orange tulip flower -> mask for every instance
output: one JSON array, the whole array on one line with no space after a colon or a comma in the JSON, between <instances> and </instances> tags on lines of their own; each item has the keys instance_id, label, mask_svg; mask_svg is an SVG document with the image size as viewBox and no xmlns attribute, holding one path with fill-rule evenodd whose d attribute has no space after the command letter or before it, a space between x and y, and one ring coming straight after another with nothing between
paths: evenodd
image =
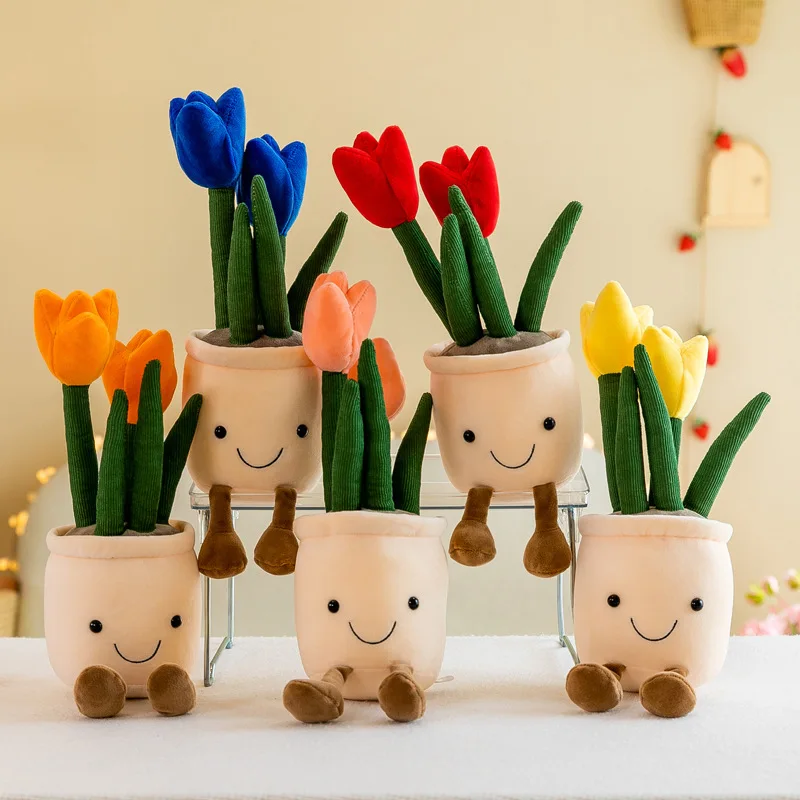
<instances>
[{"instance_id":1,"label":"orange tulip flower","mask_svg":"<svg viewBox=\"0 0 800 800\"><path fill-rule=\"evenodd\" d=\"M126 345L118 341L103 374L103 382L110 401L116 389L123 389L128 397L128 423L136 423L137 419L141 384L145 367L150 361L157 360L161 363L161 386L162 410L166 410L172 400L177 384L177 374L174 357L172 337L167 330L160 330L155 333L145 329L136 333Z\"/></svg>"},{"instance_id":2,"label":"orange tulip flower","mask_svg":"<svg viewBox=\"0 0 800 800\"><path fill-rule=\"evenodd\" d=\"M347 277L344 272L336 271L329 274L322 274L318 276L309 295L304 317L303 342L305 350L311 361L322 371L347 373L358 360L361 344L368 334L376 311L376 291L368 281L360 281L349 288Z\"/></svg>"},{"instance_id":3,"label":"orange tulip flower","mask_svg":"<svg viewBox=\"0 0 800 800\"><path fill-rule=\"evenodd\" d=\"M395 355L389 342L384 338L374 338L373 343L375 348L377 364L382 384L385 405L388 419L392 420L400 411L404 405L406 394L405 382ZM358 362L348 371L348 377L354 380L358 380Z\"/></svg>"},{"instance_id":4,"label":"orange tulip flower","mask_svg":"<svg viewBox=\"0 0 800 800\"><path fill-rule=\"evenodd\" d=\"M63 384L69 386L86 386L95 381L102 373L113 351L118 321L118 308L116 294L107 288L92 296L82 291L74 291L63 299L51 291L44 289L36 293L34 303L34 327L38 348L51 373Z\"/></svg>"}]
</instances>

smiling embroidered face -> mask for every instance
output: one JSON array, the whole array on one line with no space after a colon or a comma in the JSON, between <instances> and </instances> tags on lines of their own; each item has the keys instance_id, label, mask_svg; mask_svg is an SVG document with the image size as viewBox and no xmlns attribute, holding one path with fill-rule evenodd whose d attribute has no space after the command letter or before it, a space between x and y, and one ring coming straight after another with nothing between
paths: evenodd
<instances>
[{"instance_id":1,"label":"smiling embroidered face","mask_svg":"<svg viewBox=\"0 0 800 800\"><path fill-rule=\"evenodd\" d=\"M151 653L145 657L139 658L124 654L120 648L120 645L115 641L111 643L116 654L124 661L130 664L143 664L153 660L156 656L161 648L163 641L160 637ZM97 619L93 619L89 624L89 630L94 634L99 635L103 633L104 626L101 620ZM171 617L170 624L171 628L176 629L181 627L183 621L181 615L176 614Z\"/></svg>"}]
</instances>

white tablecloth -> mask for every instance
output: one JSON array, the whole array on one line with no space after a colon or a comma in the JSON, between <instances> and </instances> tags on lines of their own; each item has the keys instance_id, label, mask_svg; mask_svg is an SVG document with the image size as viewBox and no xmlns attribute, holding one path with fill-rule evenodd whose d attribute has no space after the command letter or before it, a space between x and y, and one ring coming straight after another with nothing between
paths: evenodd
<instances>
[{"instance_id":1,"label":"white tablecloth","mask_svg":"<svg viewBox=\"0 0 800 800\"><path fill-rule=\"evenodd\" d=\"M649 716L632 695L612 714L586 715L570 704L564 692L564 677L571 664L568 654L550 637L473 638L449 639L443 674L456 678L430 689L426 718L409 726L389 722L375 703L347 703L344 718L329 726L304 726L294 721L281 706L280 694L287 679L303 675L293 639L241 639L221 660L215 687L200 690L196 712L181 718L159 718L146 701L130 701L119 718L101 721L83 719L72 705L71 692L51 675L42 640L0 640L0 798L22 798L396 798L779 798L800 797L800 637L734 639L725 669L715 683L700 690L697 710L685 719L665 720Z\"/></svg>"}]
</instances>

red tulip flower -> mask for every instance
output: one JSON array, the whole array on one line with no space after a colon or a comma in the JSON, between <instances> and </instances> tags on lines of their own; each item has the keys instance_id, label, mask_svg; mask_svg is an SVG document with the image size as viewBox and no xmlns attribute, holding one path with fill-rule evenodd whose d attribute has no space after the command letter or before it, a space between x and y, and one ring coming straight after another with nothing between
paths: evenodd
<instances>
[{"instance_id":1,"label":"red tulip flower","mask_svg":"<svg viewBox=\"0 0 800 800\"><path fill-rule=\"evenodd\" d=\"M355 207L370 222L382 228L393 228L415 219L418 209L419 197L414 168L406 138L398 126L390 126L384 130L378 141L368 132L361 132L356 138L352 147L340 147L334 151L332 159L334 171L342 187Z\"/></svg>"},{"instance_id":2,"label":"red tulip flower","mask_svg":"<svg viewBox=\"0 0 800 800\"><path fill-rule=\"evenodd\" d=\"M460 188L480 227L484 237L488 237L495 229L499 214L499 191L495 166L490 151L485 147L478 147L470 159L460 146L452 146L444 152L441 164L431 161L423 163L420 169L420 183L430 206L441 223L451 212L448 197L448 189L454 185Z\"/></svg>"}]
</instances>

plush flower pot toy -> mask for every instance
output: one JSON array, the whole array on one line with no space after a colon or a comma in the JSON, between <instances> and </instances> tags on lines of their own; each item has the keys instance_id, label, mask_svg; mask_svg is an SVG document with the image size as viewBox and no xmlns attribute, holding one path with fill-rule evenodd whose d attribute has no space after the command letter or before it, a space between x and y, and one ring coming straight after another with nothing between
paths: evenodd
<instances>
[{"instance_id":1,"label":"plush flower pot toy","mask_svg":"<svg viewBox=\"0 0 800 800\"><path fill-rule=\"evenodd\" d=\"M75 522L50 531L46 540L50 552L45 573L45 633L50 661L58 677L73 688L78 710L88 717L111 717L123 708L126 697L149 697L154 709L167 716L185 714L194 707L196 695L190 672L195 665L200 633L200 578L194 553L194 530L187 522L169 519L175 493L194 435L202 403L200 395L190 397L165 441L162 411L168 406L178 383L169 333L141 331L127 345L115 341L118 316L116 296L107 289L94 296L75 291L64 300L45 289L36 294L34 311L37 342L49 369L63 384L68 463ZM88 386L102 374L111 402L101 460L98 468L89 402Z\"/></svg>"},{"instance_id":2,"label":"plush flower pot toy","mask_svg":"<svg viewBox=\"0 0 800 800\"><path fill-rule=\"evenodd\" d=\"M671 344L669 348L651 326L641 332L632 322L637 316L617 284L602 292L596 307L585 310L584 347L594 368L619 369L619 373L601 371L601 403L606 462L614 514L584 516L580 522L581 540L576 573L574 611L576 645L582 663L570 670L566 684L568 696L585 711L608 711L620 703L623 691L638 692L645 709L660 717L680 717L692 711L696 703L695 688L715 677L723 665L729 640L733 600L733 575L727 546L732 527L707 517L735 456L769 401L768 394L759 394L729 423L708 451L683 498L677 472L680 426L673 424L666 398L674 387L682 387L682 410L688 413L698 394L706 362L703 336L682 344L660 329ZM645 427L650 474L650 495L646 486L640 413ZM589 315L598 309L601 316L589 325ZM610 394L610 383L616 384L616 395Z\"/></svg>"},{"instance_id":3,"label":"plush flower pot toy","mask_svg":"<svg viewBox=\"0 0 800 800\"><path fill-rule=\"evenodd\" d=\"M441 260L437 258L415 219L418 208L418 193L411 156L400 129L390 126L377 142L369 133L358 134L353 147L338 148L332 157L335 173L350 199L366 219L381 227L391 228L401 245L417 282L452 338L427 350L424 361L430 372L435 422L444 465L452 484L469 495L462 520L455 528L450 543L450 555L461 564L476 566L489 562L496 553L493 536L486 523L493 492L534 491L537 527L523 554L525 567L534 575L549 577L563 572L570 564L570 549L558 525L556 485L570 478L579 470L583 438L580 395L568 349L570 336L565 330L541 331L541 321L552 281L582 209L575 201L565 208L540 248L531 266L515 318L511 317L488 239L495 227L500 208L495 167L488 149L481 147L469 158L459 146L446 150L441 163L427 162L420 168L420 184L442 225Z\"/></svg>"},{"instance_id":4,"label":"plush flower pot toy","mask_svg":"<svg viewBox=\"0 0 800 800\"><path fill-rule=\"evenodd\" d=\"M274 552L286 548L285 523L293 518L297 492L309 490L320 478L320 372L305 356L301 333L307 298L317 276L327 272L342 240L347 218L339 213L303 266L287 294L285 278L286 237L299 212L305 189L307 161L305 145L296 141L281 149L270 135L248 141L245 149L245 112L242 92L234 87L216 101L199 91L170 104L171 129L180 165L191 181L208 188L216 329L194 331L186 340L184 394L202 393L205 401L187 466L197 486L210 494L210 525L199 554L200 572L212 578L231 577L244 571L248 558L232 523L231 493L276 493L273 521L256 546L255 561L264 569L275 563Z\"/></svg>"}]
</instances>

